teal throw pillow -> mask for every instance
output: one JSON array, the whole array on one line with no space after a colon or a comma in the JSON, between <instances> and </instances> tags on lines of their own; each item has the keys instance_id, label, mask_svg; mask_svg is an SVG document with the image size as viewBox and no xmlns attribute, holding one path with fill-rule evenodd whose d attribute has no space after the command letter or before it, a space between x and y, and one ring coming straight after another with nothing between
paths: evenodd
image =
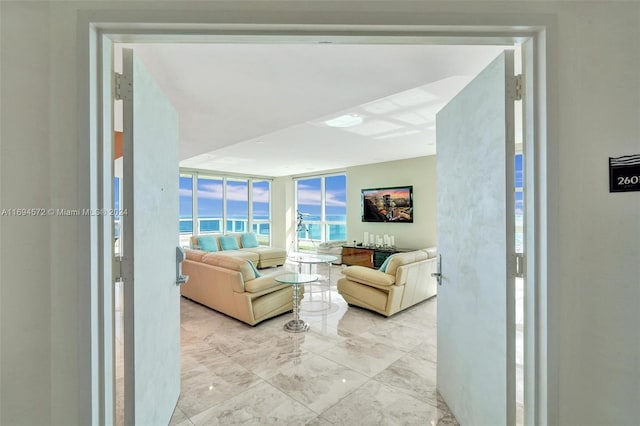
<instances>
[{"instance_id":1,"label":"teal throw pillow","mask_svg":"<svg viewBox=\"0 0 640 426\"><path fill-rule=\"evenodd\" d=\"M239 248L237 240L235 236L223 236L219 237L220 246L221 246L222 250L238 250Z\"/></svg>"},{"instance_id":2,"label":"teal throw pillow","mask_svg":"<svg viewBox=\"0 0 640 426\"><path fill-rule=\"evenodd\" d=\"M241 239L243 248L254 248L259 247L259 243L256 234L252 232L247 232L249 233L245 233L241 234Z\"/></svg>"},{"instance_id":3,"label":"teal throw pillow","mask_svg":"<svg viewBox=\"0 0 640 426\"><path fill-rule=\"evenodd\" d=\"M198 245L200 249L201 250L209 252L217 252L218 250L217 241L216 243L216 238L217 237L209 235L211 236L199 236L198 239Z\"/></svg>"},{"instance_id":4,"label":"teal throw pillow","mask_svg":"<svg viewBox=\"0 0 640 426\"><path fill-rule=\"evenodd\" d=\"M253 270L254 273L256 278L258 278L262 276L257 269L255 265L251 261L247 260L247 261Z\"/></svg>"},{"instance_id":5,"label":"teal throw pillow","mask_svg":"<svg viewBox=\"0 0 640 426\"><path fill-rule=\"evenodd\" d=\"M390 261L393 256L394 255L391 255L387 257L381 266L380 265L379 271L384 272L386 272L386 270Z\"/></svg>"}]
</instances>

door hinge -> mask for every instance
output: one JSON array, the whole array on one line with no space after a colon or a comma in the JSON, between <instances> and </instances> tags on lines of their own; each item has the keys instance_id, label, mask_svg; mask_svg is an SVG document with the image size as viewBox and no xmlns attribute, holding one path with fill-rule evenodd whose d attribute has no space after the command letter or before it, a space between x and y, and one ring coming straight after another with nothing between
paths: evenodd
<instances>
[{"instance_id":1,"label":"door hinge","mask_svg":"<svg viewBox=\"0 0 640 426\"><path fill-rule=\"evenodd\" d=\"M519 101L523 99L524 92L523 79L522 73L514 76L512 85L511 90L511 98L515 101Z\"/></svg>"},{"instance_id":2,"label":"door hinge","mask_svg":"<svg viewBox=\"0 0 640 426\"><path fill-rule=\"evenodd\" d=\"M115 256L113 262L113 268L112 273L114 283L115 282L124 282L122 268L122 256Z\"/></svg>"},{"instance_id":3,"label":"door hinge","mask_svg":"<svg viewBox=\"0 0 640 426\"><path fill-rule=\"evenodd\" d=\"M132 85L130 79L123 74L115 73L114 76L114 96L116 100L132 100Z\"/></svg>"},{"instance_id":4,"label":"door hinge","mask_svg":"<svg viewBox=\"0 0 640 426\"><path fill-rule=\"evenodd\" d=\"M525 270L525 257L523 253L516 253L515 256L515 274L516 278L524 278Z\"/></svg>"}]
</instances>

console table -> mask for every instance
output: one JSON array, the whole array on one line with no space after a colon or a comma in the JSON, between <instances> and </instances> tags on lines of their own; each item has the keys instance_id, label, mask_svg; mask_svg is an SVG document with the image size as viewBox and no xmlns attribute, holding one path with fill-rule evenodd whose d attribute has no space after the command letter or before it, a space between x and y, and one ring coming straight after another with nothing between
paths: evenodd
<instances>
[{"instance_id":1,"label":"console table","mask_svg":"<svg viewBox=\"0 0 640 426\"><path fill-rule=\"evenodd\" d=\"M412 251L412 249L392 248L380 248L357 246L343 246L342 257L342 263L346 265L359 265L372 268L379 268L389 256L395 253Z\"/></svg>"}]
</instances>

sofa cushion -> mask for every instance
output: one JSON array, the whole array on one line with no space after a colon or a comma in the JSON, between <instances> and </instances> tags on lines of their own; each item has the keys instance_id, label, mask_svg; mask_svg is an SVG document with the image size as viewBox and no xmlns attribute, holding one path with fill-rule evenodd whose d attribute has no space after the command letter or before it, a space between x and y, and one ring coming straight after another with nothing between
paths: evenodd
<instances>
[{"instance_id":1,"label":"sofa cushion","mask_svg":"<svg viewBox=\"0 0 640 426\"><path fill-rule=\"evenodd\" d=\"M358 300L361 304L367 305L381 311L385 311L387 302L387 292L375 288L367 285L342 279L338 281L338 288L340 293L346 296L345 299L353 298Z\"/></svg>"},{"instance_id":2,"label":"sofa cushion","mask_svg":"<svg viewBox=\"0 0 640 426\"><path fill-rule=\"evenodd\" d=\"M249 233L245 233L241 234L241 239L242 247L245 248L252 248L259 247L259 243L256 234L252 232L247 232Z\"/></svg>"},{"instance_id":3,"label":"sofa cushion","mask_svg":"<svg viewBox=\"0 0 640 426\"><path fill-rule=\"evenodd\" d=\"M239 248L238 242L235 236L231 235L227 235L223 236L220 236L219 239L220 246L222 250L238 250Z\"/></svg>"},{"instance_id":4,"label":"sofa cushion","mask_svg":"<svg viewBox=\"0 0 640 426\"><path fill-rule=\"evenodd\" d=\"M342 272L349 280L365 284L370 284L380 286L392 286L395 282L395 275L393 275L373 269L362 266L356 266L349 266L343 269Z\"/></svg>"},{"instance_id":5,"label":"sofa cushion","mask_svg":"<svg viewBox=\"0 0 640 426\"><path fill-rule=\"evenodd\" d=\"M248 264L252 262L247 262L247 260L238 257L221 255L218 253L210 253L202 256L202 262L210 265L224 268L240 272L245 283L256 278L253 267Z\"/></svg>"},{"instance_id":6,"label":"sofa cushion","mask_svg":"<svg viewBox=\"0 0 640 426\"><path fill-rule=\"evenodd\" d=\"M198 244L199 249L208 252L214 252L218 251L218 246L216 237L212 235L206 235L204 236L200 236L197 238Z\"/></svg>"},{"instance_id":7,"label":"sofa cushion","mask_svg":"<svg viewBox=\"0 0 640 426\"><path fill-rule=\"evenodd\" d=\"M260 259L267 260L271 259L286 258L286 250L277 248L273 248L264 246L261 247L241 249L241 251L246 252L254 253L259 255Z\"/></svg>"},{"instance_id":8,"label":"sofa cushion","mask_svg":"<svg viewBox=\"0 0 640 426\"><path fill-rule=\"evenodd\" d=\"M252 293L258 293L271 288L278 286L282 286L282 284L275 281L274 275L265 275L247 282L245 282L245 291Z\"/></svg>"}]
</instances>

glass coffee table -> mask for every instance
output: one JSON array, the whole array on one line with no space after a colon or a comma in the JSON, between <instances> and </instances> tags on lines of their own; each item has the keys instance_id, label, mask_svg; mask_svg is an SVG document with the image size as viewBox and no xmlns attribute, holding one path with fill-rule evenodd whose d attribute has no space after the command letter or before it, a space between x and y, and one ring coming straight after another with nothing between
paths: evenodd
<instances>
[{"instance_id":1,"label":"glass coffee table","mask_svg":"<svg viewBox=\"0 0 640 426\"><path fill-rule=\"evenodd\" d=\"M337 308L331 301L331 265L338 257L331 255L295 253L287 257L287 260L298 264L298 272L307 271L312 274L318 265L326 264L328 269L327 275L318 275L318 280L305 288L305 297L300 306L300 310L306 314L313 315L318 315L326 313L334 307ZM307 265L306 269L301 265Z\"/></svg>"},{"instance_id":2,"label":"glass coffee table","mask_svg":"<svg viewBox=\"0 0 640 426\"><path fill-rule=\"evenodd\" d=\"M307 331L310 327L309 323L299 318L299 289L300 285L313 282L318 280L318 276L313 274L291 273L287 274L279 275L275 277L275 280L280 283L292 285L293 287L293 311L294 319L287 322L284 326L285 331L294 333Z\"/></svg>"},{"instance_id":3,"label":"glass coffee table","mask_svg":"<svg viewBox=\"0 0 640 426\"><path fill-rule=\"evenodd\" d=\"M330 255L310 254L309 255L296 253L296 254L289 256L287 259L300 265L305 264L309 265L309 273L311 273L311 266L319 264L327 264L329 265L333 262L337 260L337 256ZM329 272L328 279L330 283L330 278L331 268L329 268Z\"/></svg>"}]
</instances>

